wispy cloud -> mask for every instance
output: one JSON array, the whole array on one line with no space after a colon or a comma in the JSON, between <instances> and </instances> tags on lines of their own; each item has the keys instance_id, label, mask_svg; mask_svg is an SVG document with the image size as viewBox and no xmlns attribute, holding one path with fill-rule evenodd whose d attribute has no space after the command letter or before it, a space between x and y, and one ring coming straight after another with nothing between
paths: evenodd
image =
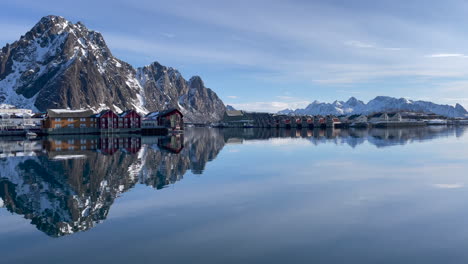
<instances>
[{"instance_id":1,"label":"wispy cloud","mask_svg":"<svg viewBox=\"0 0 468 264\"><path fill-rule=\"evenodd\" d=\"M169 38L174 38L175 36L175 34L164 32L166 33L162 33L163 36Z\"/></svg>"},{"instance_id":2,"label":"wispy cloud","mask_svg":"<svg viewBox=\"0 0 468 264\"><path fill-rule=\"evenodd\" d=\"M366 49L384 50L389 51L399 51L404 50L403 48L387 47L382 47L377 45L373 43L369 43L353 40L349 41L345 41L344 44L348 46L355 47L353 48Z\"/></svg>"},{"instance_id":3,"label":"wispy cloud","mask_svg":"<svg viewBox=\"0 0 468 264\"><path fill-rule=\"evenodd\" d=\"M354 47L359 48L375 48L375 46L374 44L366 43L360 41L350 40L352 41L347 41L346 40L345 45Z\"/></svg>"},{"instance_id":4,"label":"wispy cloud","mask_svg":"<svg viewBox=\"0 0 468 264\"><path fill-rule=\"evenodd\" d=\"M463 188L464 186L464 184L462 183L446 184L447 183L443 184L433 184L434 187L442 189L452 189Z\"/></svg>"},{"instance_id":5,"label":"wispy cloud","mask_svg":"<svg viewBox=\"0 0 468 264\"><path fill-rule=\"evenodd\" d=\"M238 96L230 95L231 96L227 96L227 98L234 99L238 99Z\"/></svg>"},{"instance_id":6,"label":"wispy cloud","mask_svg":"<svg viewBox=\"0 0 468 264\"><path fill-rule=\"evenodd\" d=\"M276 96L276 98L283 100L290 100L288 101L292 100L296 100L300 99L298 97L288 96Z\"/></svg>"},{"instance_id":7,"label":"wispy cloud","mask_svg":"<svg viewBox=\"0 0 468 264\"><path fill-rule=\"evenodd\" d=\"M434 54L426 55L426 57L433 58L448 58L453 57L464 58L468 58L468 56L464 54L456 53L441 53L437 54Z\"/></svg>"}]
</instances>

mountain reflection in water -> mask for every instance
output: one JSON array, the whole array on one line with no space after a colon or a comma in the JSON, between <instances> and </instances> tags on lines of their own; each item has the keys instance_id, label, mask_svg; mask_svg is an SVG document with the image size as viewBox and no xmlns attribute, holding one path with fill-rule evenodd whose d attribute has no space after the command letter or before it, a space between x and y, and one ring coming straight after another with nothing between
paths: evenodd
<instances>
[{"instance_id":1,"label":"mountain reflection in water","mask_svg":"<svg viewBox=\"0 0 468 264\"><path fill-rule=\"evenodd\" d=\"M285 138L309 142L313 145L330 143L339 144L346 144L354 148L366 142L378 148L430 140L438 137L463 136L465 127L426 127L424 128L356 130L288 130L266 129L221 129L195 128L186 130L184 134L165 137L149 137L131 136L127 137L69 136L53 137L30 141L11 138L0 139L0 191L1 205L14 214L22 215L41 231L52 237L59 237L64 235L86 230L105 220L115 199L138 184L143 184L158 189L181 180L188 170L195 174L202 174L207 162L214 160L226 144L237 144L252 140L258 141ZM291 143L287 139L284 144Z\"/></svg>"}]
</instances>

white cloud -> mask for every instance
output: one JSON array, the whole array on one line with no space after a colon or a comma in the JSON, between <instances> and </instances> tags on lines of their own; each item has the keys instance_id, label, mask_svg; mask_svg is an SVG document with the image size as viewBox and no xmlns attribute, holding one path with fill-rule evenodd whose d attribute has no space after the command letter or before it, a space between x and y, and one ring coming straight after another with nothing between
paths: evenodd
<instances>
[{"instance_id":1,"label":"white cloud","mask_svg":"<svg viewBox=\"0 0 468 264\"><path fill-rule=\"evenodd\" d=\"M428 55L425 57L434 58L440 58L457 57L466 58L467 56L463 54L457 53L441 53L439 54L434 54Z\"/></svg>"},{"instance_id":2,"label":"white cloud","mask_svg":"<svg viewBox=\"0 0 468 264\"><path fill-rule=\"evenodd\" d=\"M358 48L375 48L375 45L373 44L366 43L359 41L351 40L353 41L347 41L346 40L345 45L350 46L352 46Z\"/></svg>"},{"instance_id":3,"label":"white cloud","mask_svg":"<svg viewBox=\"0 0 468 264\"><path fill-rule=\"evenodd\" d=\"M351 40L353 41L345 41L344 44L355 48L366 49L384 50L387 51L399 51L404 50L403 48L385 47L381 47L375 44L368 43L359 41Z\"/></svg>"},{"instance_id":4,"label":"white cloud","mask_svg":"<svg viewBox=\"0 0 468 264\"><path fill-rule=\"evenodd\" d=\"M227 96L227 98L234 99L238 99L238 96L230 95L232 96Z\"/></svg>"},{"instance_id":5,"label":"white cloud","mask_svg":"<svg viewBox=\"0 0 468 264\"><path fill-rule=\"evenodd\" d=\"M168 38L174 38L175 36L175 34L169 33L162 33L162 35Z\"/></svg>"},{"instance_id":6,"label":"white cloud","mask_svg":"<svg viewBox=\"0 0 468 264\"><path fill-rule=\"evenodd\" d=\"M300 98L291 96L276 96L276 98L283 100L292 101L290 100L294 100L298 101L296 100L301 100Z\"/></svg>"},{"instance_id":7,"label":"white cloud","mask_svg":"<svg viewBox=\"0 0 468 264\"><path fill-rule=\"evenodd\" d=\"M450 189L463 188L464 186L464 184L460 183L456 183L454 184L433 184L434 187L444 189Z\"/></svg>"}]
</instances>

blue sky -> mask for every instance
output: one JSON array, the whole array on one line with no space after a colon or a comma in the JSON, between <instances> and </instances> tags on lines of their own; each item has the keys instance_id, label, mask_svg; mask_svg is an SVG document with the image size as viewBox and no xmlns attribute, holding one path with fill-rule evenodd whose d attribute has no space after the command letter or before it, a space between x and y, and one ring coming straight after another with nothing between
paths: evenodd
<instances>
[{"instance_id":1,"label":"blue sky","mask_svg":"<svg viewBox=\"0 0 468 264\"><path fill-rule=\"evenodd\" d=\"M453 105L458 102L468 108L468 4L464 1L397 1L344 0L312 1L293 1L255 0L223 1L199 0L195 1L121 0L106 1L92 0L46 0L42 1L16 0L3 3L0 12L0 46L17 39L28 30L43 16L51 14L63 16L73 22L82 21L87 27L101 32L112 51L119 58L136 66L146 65L154 61L179 69L186 79L197 74L227 103L243 109L262 111L277 111L288 107L292 108L303 107L314 100L324 101L345 100L352 96L367 101L379 95L384 95L426 100Z\"/></svg>"}]
</instances>

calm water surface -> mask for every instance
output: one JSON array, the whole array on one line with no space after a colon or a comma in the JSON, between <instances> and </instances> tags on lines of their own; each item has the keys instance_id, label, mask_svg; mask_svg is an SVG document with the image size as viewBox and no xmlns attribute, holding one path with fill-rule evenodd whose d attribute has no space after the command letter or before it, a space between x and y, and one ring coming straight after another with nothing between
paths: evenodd
<instances>
[{"instance_id":1,"label":"calm water surface","mask_svg":"<svg viewBox=\"0 0 468 264\"><path fill-rule=\"evenodd\" d=\"M468 263L468 134L464 128L435 127L414 129L372 130L244 130L190 129L178 137L81 137L58 137L26 141L12 138L0 140L0 263Z\"/></svg>"}]
</instances>

